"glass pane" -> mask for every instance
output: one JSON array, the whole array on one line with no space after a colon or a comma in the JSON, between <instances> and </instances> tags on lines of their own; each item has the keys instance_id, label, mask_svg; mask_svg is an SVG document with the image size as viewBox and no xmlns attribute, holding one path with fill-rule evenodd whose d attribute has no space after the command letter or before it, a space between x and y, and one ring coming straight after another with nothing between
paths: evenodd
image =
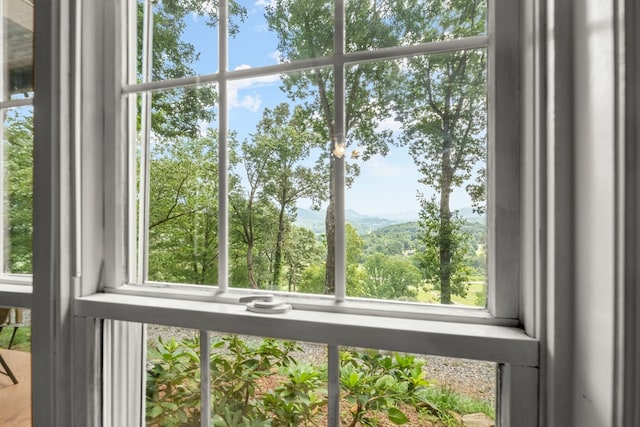
<instances>
[{"instance_id":1,"label":"glass pane","mask_svg":"<svg viewBox=\"0 0 640 427\"><path fill-rule=\"evenodd\" d=\"M391 425L398 424L410 426L495 425L495 392L496 364L490 362L386 352L374 350L348 349L344 348L340 351L341 426L368 425ZM472 425L471 420L475 420L482 423Z\"/></svg>"},{"instance_id":2,"label":"glass pane","mask_svg":"<svg viewBox=\"0 0 640 427\"><path fill-rule=\"evenodd\" d=\"M318 210L327 201L329 184L328 144L330 131L325 124L332 121L314 101L314 86L309 89L309 96L294 102L279 88L289 84L308 84L316 79L323 81L322 90L332 94L331 73L327 70L313 70L308 72L281 76L269 76L231 82L229 115L233 156L230 163L230 192L229 205L230 227L230 273L232 286L310 293L326 293L324 266L327 255L323 213Z\"/></svg>"},{"instance_id":3,"label":"glass pane","mask_svg":"<svg viewBox=\"0 0 640 427\"><path fill-rule=\"evenodd\" d=\"M482 35L487 33L486 0L455 1L411 0L398 1L394 0L371 1L367 0L347 0L346 5L346 50L350 52L371 50L388 47L401 46Z\"/></svg>"},{"instance_id":4,"label":"glass pane","mask_svg":"<svg viewBox=\"0 0 640 427\"><path fill-rule=\"evenodd\" d=\"M358 74L363 67L377 67L395 75L391 85L381 79L370 85L366 103L378 118L375 139L365 132L356 120L349 130L347 161L359 172L347 194L347 294L351 296L424 302L452 303L484 307L486 291L485 247L486 243L486 223L484 214L486 202L485 179L487 135L486 82L486 52L480 49L411 58L396 62L389 61L355 66L346 74Z\"/></svg>"},{"instance_id":5,"label":"glass pane","mask_svg":"<svg viewBox=\"0 0 640 427\"><path fill-rule=\"evenodd\" d=\"M33 1L26 0L24 1L11 1L3 2L3 9L2 34L3 38L2 49L3 72L0 80L1 100L20 99L33 96Z\"/></svg>"},{"instance_id":6,"label":"glass pane","mask_svg":"<svg viewBox=\"0 0 640 427\"><path fill-rule=\"evenodd\" d=\"M32 210L33 160L33 107L29 106L4 111L2 147L4 169L2 177L3 199L3 231L7 237L3 241L3 273L32 273Z\"/></svg>"},{"instance_id":7,"label":"glass pane","mask_svg":"<svg viewBox=\"0 0 640 427\"><path fill-rule=\"evenodd\" d=\"M137 73L139 81L162 80L212 73L218 71L218 18L217 1L213 0L194 1L152 0L138 0L137 55L138 60ZM230 20L234 21L240 17L232 15ZM150 53L145 46L153 46ZM152 64L149 69L146 64L149 60ZM150 79L145 73L150 73Z\"/></svg>"},{"instance_id":8,"label":"glass pane","mask_svg":"<svg viewBox=\"0 0 640 427\"><path fill-rule=\"evenodd\" d=\"M148 133L149 160L148 211L148 280L154 281L203 284L217 284L218 142L215 104L217 93L214 87L203 86L176 89L152 93L150 129ZM138 159L139 170L144 163L145 120L140 120ZM146 103L140 100L139 105L142 110ZM138 197L146 197L142 190Z\"/></svg>"},{"instance_id":9,"label":"glass pane","mask_svg":"<svg viewBox=\"0 0 640 427\"><path fill-rule=\"evenodd\" d=\"M0 426L27 427L31 426L31 343L30 311L17 308L0 307L0 344L0 355L7 366L0 366ZM6 375L10 372L13 377Z\"/></svg>"},{"instance_id":10,"label":"glass pane","mask_svg":"<svg viewBox=\"0 0 640 427\"><path fill-rule=\"evenodd\" d=\"M253 65L270 64L281 62L292 62L297 60L315 58L331 55L333 53L334 15L333 0L276 0L274 1L248 1L249 19L240 26L240 30L235 40L230 39L230 64L240 65L245 64Z\"/></svg>"},{"instance_id":11,"label":"glass pane","mask_svg":"<svg viewBox=\"0 0 640 427\"><path fill-rule=\"evenodd\" d=\"M301 342L295 342L247 336L225 335L213 335L211 339L211 353L210 357L213 425L219 426L244 425L251 426L268 425L291 426L327 426L327 365L326 346Z\"/></svg>"},{"instance_id":12,"label":"glass pane","mask_svg":"<svg viewBox=\"0 0 640 427\"><path fill-rule=\"evenodd\" d=\"M200 425L201 410L200 405L201 396L200 389L200 349L199 332L195 330L153 325L147 325L146 390L146 401L145 405L146 425L154 427L171 426L195 426Z\"/></svg>"}]
</instances>

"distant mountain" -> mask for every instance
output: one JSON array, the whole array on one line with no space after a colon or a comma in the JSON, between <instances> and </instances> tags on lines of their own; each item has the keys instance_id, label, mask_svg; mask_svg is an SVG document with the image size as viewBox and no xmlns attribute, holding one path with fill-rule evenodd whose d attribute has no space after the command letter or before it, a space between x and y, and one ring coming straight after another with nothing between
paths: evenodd
<instances>
[{"instance_id":1,"label":"distant mountain","mask_svg":"<svg viewBox=\"0 0 640 427\"><path fill-rule=\"evenodd\" d=\"M351 209L347 209L346 214L347 223L351 224L360 234L367 234L373 231L396 224L415 223L418 219L416 213L407 212L395 214L373 215L365 215ZM318 211L309 209L298 208L295 225L312 230L315 234L321 234L325 232L325 210ZM486 216L477 214L470 208L464 208L459 210L461 216L471 222L484 222Z\"/></svg>"},{"instance_id":2,"label":"distant mountain","mask_svg":"<svg viewBox=\"0 0 640 427\"><path fill-rule=\"evenodd\" d=\"M479 214L473 210L474 209L470 207L467 207L463 208L458 211L461 217L471 222L485 222L486 218L485 214Z\"/></svg>"},{"instance_id":3,"label":"distant mountain","mask_svg":"<svg viewBox=\"0 0 640 427\"><path fill-rule=\"evenodd\" d=\"M365 215L353 210L347 209L346 214L347 222L353 226L361 234L366 234L372 231L389 225L402 223L408 221L401 219L389 219L376 216ZM326 210L317 211L309 209L298 208L295 224L301 227L308 228L317 234L325 233L325 220Z\"/></svg>"}]
</instances>

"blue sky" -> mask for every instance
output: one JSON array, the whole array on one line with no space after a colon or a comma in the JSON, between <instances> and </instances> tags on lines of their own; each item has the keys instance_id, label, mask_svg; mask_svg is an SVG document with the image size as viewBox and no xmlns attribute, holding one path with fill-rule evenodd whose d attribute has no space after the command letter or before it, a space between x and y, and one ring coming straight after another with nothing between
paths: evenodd
<instances>
[{"instance_id":1,"label":"blue sky","mask_svg":"<svg viewBox=\"0 0 640 427\"><path fill-rule=\"evenodd\" d=\"M347 209L352 209L364 214L389 216L416 217L419 209L415 194L418 190L427 194L431 194L428 188L418 183L419 176L412 161L405 148L394 148L386 157L376 156L366 162L360 162L361 173L347 193ZM278 60L277 41L275 34L269 32L264 16L266 2L262 0L240 0L249 14L245 22L240 24L239 34L229 40L229 70L276 64ZM266 76L258 78L229 82L229 129L237 131L242 140L253 132L265 108L272 108L281 102L290 102L279 89L280 80L278 76ZM194 45L201 54L199 63L194 65L198 73L211 73L218 70L217 61L217 28L206 27L204 18L193 16L187 20L187 27L183 39ZM470 202L463 190L457 190L452 196L452 208L457 209L470 206ZM380 123L380 129L391 129L398 135L400 124L390 119ZM300 207L307 207L303 201Z\"/></svg>"}]
</instances>

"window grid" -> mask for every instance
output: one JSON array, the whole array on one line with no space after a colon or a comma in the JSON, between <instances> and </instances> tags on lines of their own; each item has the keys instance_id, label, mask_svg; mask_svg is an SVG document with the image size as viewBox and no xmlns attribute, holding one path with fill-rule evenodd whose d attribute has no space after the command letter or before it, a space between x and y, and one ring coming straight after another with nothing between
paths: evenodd
<instances>
[{"instance_id":1,"label":"window grid","mask_svg":"<svg viewBox=\"0 0 640 427\"><path fill-rule=\"evenodd\" d=\"M140 94L142 98L142 138L143 142L139 180L145 194L138 201L139 216L137 274L132 283L147 285L149 201L149 150L151 129L150 116L152 91L213 83L217 86L219 162L218 189L218 279L217 290L220 295L229 291L229 252L228 179L228 101L227 86L230 81L326 67L331 68L334 74L334 119L336 134L334 145L345 143L345 98L344 75L346 66L355 64L414 56L490 47L489 35L422 43L416 45L392 47L349 53L345 53L345 0L334 0L334 55L281 64L228 71L228 1L222 0L218 3L219 21L218 59L220 72L174 79L152 81L151 70L153 40L152 36L153 2L146 0L145 5L143 52L143 82L127 84L122 90L123 94ZM336 166L334 175L336 204L335 213L336 240L335 263L335 284L334 301L340 303L346 300L346 242L345 165L344 158L333 157ZM129 55L131 63L135 65L135 51ZM135 206L135 193L131 197L131 206ZM135 29L130 37L137 37ZM488 8L493 7L493 2L489 2Z\"/></svg>"}]
</instances>

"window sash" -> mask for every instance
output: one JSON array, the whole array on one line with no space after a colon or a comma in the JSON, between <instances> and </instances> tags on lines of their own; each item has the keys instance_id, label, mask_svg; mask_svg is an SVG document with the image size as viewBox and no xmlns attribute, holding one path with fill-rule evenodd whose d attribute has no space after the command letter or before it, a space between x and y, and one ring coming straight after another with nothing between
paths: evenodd
<instances>
[{"instance_id":1,"label":"window sash","mask_svg":"<svg viewBox=\"0 0 640 427\"><path fill-rule=\"evenodd\" d=\"M512 95L519 92L518 62L520 58L518 40L519 5L503 0L488 1L488 35L386 48L369 51L344 53L344 1L336 0L334 22L335 30L333 55L288 63L231 71L227 70L228 59L226 1L219 1L220 12L218 50L219 72L167 80L151 80L149 65L150 58L151 30L149 19L145 19L143 32L148 34L143 43L143 83L135 83L137 23L131 19L129 26L129 63L130 75L121 92L128 95L140 94L143 98L143 147L147 152L142 156L140 180L145 191L138 207L140 228L136 237L132 229L129 239L130 249L141 243L137 250L138 260L131 259L131 265L137 265L137 274L130 273L129 284L154 285L147 280L148 250L148 231L149 145L150 127L148 119L151 91L212 83L216 84L219 92L218 107L219 139L218 256L218 293L229 292L228 273L229 232L227 173L227 132L228 128L226 88L228 82L240 79L286 73L321 67L330 67L335 75L335 110L336 135L344 135L344 91L342 73L347 65L469 49L485 48L489 51L488 72L489 159L487 167L490 171L487 184L488 204L487 213L489 262L487 267L488 309L495 317L517 320L519 313L519 286L517 250L519 230L519 186L517 162L512 162L519 154L515 136L519 130L518 98ZM336 159L336 198L335 303L342 303L346 298L346 265L344 159ZM130 210L135 210L136 195L132 193L129 197ZM152 17L151 2L145 2L145 16ZM504 116L500 126L495 126L495 115ZM105 283L107 288L117 288L119 284ZM514 123L510 128L502 123ZM129 8L135 13L135 4Z\"/></svg>"}]
</instances>

